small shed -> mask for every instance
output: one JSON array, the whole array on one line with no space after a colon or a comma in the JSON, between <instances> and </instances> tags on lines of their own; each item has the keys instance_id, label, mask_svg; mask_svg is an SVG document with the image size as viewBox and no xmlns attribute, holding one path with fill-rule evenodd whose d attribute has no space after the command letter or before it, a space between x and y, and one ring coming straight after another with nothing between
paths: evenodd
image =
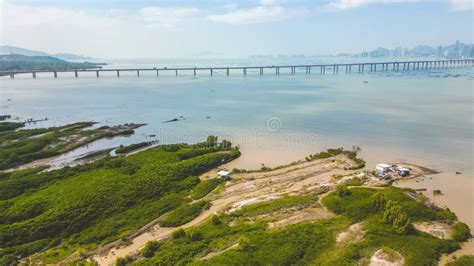
<instances>
[{"instance_id":1,"label":"small shed","mask_svg":"<svg viewBox=\"0 0 474 266\"><path fill-rule=\"evenodd\" d=\"M230 177L230 172L226 170L220 170L217 174L219 177L220 178L224 180L228 180L232 177Z\"/></svg>"},{"instance_id":2,"label":"small shed","mask_svg":"<svg viewBox=\"0 0 474 266\"><path fill-rule=\"evenodd\" d=\"M387 164L385 164L381 163L383 164L378 164L376 165L376 169L380 174L384 174L389 172L391 168L391 166Z\"/></svg>"}]
</instances>

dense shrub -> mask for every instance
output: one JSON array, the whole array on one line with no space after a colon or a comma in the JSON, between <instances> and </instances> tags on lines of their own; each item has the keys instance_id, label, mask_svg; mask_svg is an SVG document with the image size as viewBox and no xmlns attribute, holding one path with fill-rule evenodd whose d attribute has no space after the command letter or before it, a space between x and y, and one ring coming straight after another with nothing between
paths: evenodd
<instances>
[{"instance_id":1,"label":"dense shrub","mask_svg":"<svg viewBox=\"0 0 474 266\"><path fill-rule=\"evenodd\" d=\"M210 207L210 203L205 201L200 201L195 203L183 205L169 213L159 221L160 226L167 227L175 227L186 223L192 220L198 216L204 209L208 209Z\"/></svg>"},{"instance_id":2,"label":"dense shrub","mask_svg":"<svg viewBox=\"0 0 474 266\"><path fill-rule=\"evenodd\" d=\"M458 222L453 226L453 233L452 238L457 241L463 242L467 240L471 237L470 230L466 223Z\"/></svg>"},{"instance_id":3,"label":"dense shrub","mask_svg":"<svg viewBox=\"0 0 474 266\"><path fill-rule=\"evenodd\" d=\"M147 258L152 257L159 248L160 246L159 242L155 241L148 241L145 245L141 251L142 256Z\"/></svg>"},{"instance_id":4,"label":"dense shrub","mask_svg":"<svg viewBox=\"0 0 474 266\"><path fill-rule=\"evenodd\" d=\"M205 196L210 192L216 188L222 181L220 179L214 178L216 179L209 179L201 182L190 191L190 196L193 200L197 200Z\"/></svg>"}]
</instances>

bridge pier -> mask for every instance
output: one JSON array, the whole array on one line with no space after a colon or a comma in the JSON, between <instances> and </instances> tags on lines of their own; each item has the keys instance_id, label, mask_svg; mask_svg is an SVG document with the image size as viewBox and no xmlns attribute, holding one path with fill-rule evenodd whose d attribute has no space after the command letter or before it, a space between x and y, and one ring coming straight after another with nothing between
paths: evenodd
<instances>
[{"instance_id":1,"label":"bridge pier","mask_svg":"<svg viewBox=\"0 0 474 266\"><path fill-rule=\"evenodd\" d=\"M179 70L175 69L175 76L178 76L178 71Z\"/></svg>"},{"instance_id":2,"label":"bridge pier","mask_svg":"<svg viewBox=\"0 0 474 266\"><path fill-rule=\"evenodd\" d=\"M75 71L75 77L78 78L78 71Z\"/></svg>"},{"instance_id":3,"label":"bridge pier","mask_svg":"<svg viewBox=\"0 0 474 266\"><path fill-rule=\"evenodd\" d=\"M280 74L280 69L281 68L277 67L275 69L275 74L278 75Z\"/></svg>"},{"instance_id":4,"label":"bridge pier","mask_svg":"<svg viewBox=\"0 0 474 266\"><path fill-rule=\"evenodd\" d=\"M120 72L118 69L116 72L116 76L119 77L120 77ZM157 72L158 74L158 71Z\"/></svg>"},{"instance_id":5,"label":"bridge pier","mask_svg":"<svg viewBox=\"0 0 474 266\"><path fill-rule=\"evenodd\" d=\"M35 78L36 78L36 72L32 72L32 77Z\"/></svg>"},{"instance_id":6,"label":"bridge pier","mask_svg":"<svg viewBox=\"0 0 474 266\"><path fill-rule=\"evenodd\" d=\"M263 69L264 68L260 67L260 75L263 75Z\"/></svg>"},{"instance_id":7,"label":"bridge pier","mask_svg":"<svg viewBox=\"0 0 474 266\"><path fill-rule=\"evenodd\" d=\"M243 68L243 75L246 75L247 73L247 69L245 68Z\"/></svg>"},{"instance_id":8,"label":"bridge pier","mask_svg":"<svg viewBox=\"0 0 474 266\"><path fill-rule=\"evenodd\" d=\"M194 68L193 71L194 77L196 77L196 68Z\"/></svg>"},{"instance_id":9,"label":"bridge pier","mask_svg":"<svg viewBox=\"0 0 474 266\"><path fill-rule=\"evenodd\" d=\"M140 75L140 73L138 69L136 72L137 73L137 77L141 76Z\"/></svg>"},{"instance_id":10,"label":"bridge pier","mask_svg":"<svg viewBox=\"0 0 474 266\"><path fill-rule=\"evenodd\" d=\"M96 77L99 77L99 72L100 71L96 70Z\"/></svg>"},{"instance_id":11,"label":"bridge pier","mask_svg":"<svg viewBox=\"0 0 474 266\"><path fill-rule=\"evenodd\" d=\"M229 76L229 67L227 67L226 72L227 76Z\"/></svg>"},{"instance_id":12,"label":"bridge pier","mask_svg":"<svg viewBox=\"0 0 474 266\"><path fill-rule=\"evenodd\" d=\"M54 78L57 78L57 71L52 72L54 73Z\"/></svg>"},{"instance_id":13,"label":"bridge pier","mask_svg":"<svg viewBox=\"0 0 474 266\"><path fill-rule=\"evenodd\" d=\"M213 69L211 67L210 71L210 75L213 76Z\"/></svg>"},{"instance_id":14,"label":"bridge pier","mask_svg":"<svg viewBox=\"0 0 474 266\"><path fill-rule=\"evenodd\" d=\"M13 79L14 79L14 74L10 74L10 78Z\"/></svg>"}]
</instances>

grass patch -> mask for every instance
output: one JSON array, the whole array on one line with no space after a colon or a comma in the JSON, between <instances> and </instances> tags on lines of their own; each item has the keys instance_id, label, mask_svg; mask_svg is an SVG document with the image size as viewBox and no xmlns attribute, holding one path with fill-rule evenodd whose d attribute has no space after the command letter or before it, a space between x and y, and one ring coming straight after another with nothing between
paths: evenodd
<instances>
[{"instance_id":1,"label":"grass patch","mask_svg":"<svg viewBox=\"0 0 474 266\"><path fill-rule=\"evenodd\" d=\"M216 178L217 179L209 179L201 182L190 191L190 196L193 200L197 200L200 199L205 196L213 190L220 184L223 182L221 180Z\"/></svg>"},{"instance_id":2,"label":"grass patch","mask_svg":"<svg viewBox=\"0 0 474 266\"><path fill-rule=\"evenodd\" d=\"M189 222L201 214L202 211L210 207L210 203L206 201L200 201L190 204L182 205L169 213L159 221L160 226L165 227L175 227Z\"/></svg>"},{"instance_id":3,"label":"grass patch","mask_svg":"<svg viewBox=\"0 0 474 266\"><path fill-rule=\"evenodd\" d=\"M272 212L277 211L281 209L288 208L296 206L306 206L314 204L317 202L318 198L316 195L312 194L311 195L291 196L284 196L284 197L269 201L261 202L244 206L241 209L237 210L230 215L234 216L254 216Z\"/></svg>"},{"instance_id":4,"label":"grass patch","mask_svg":"<svg viewBox=\"0 0 474 266\"><path fill-rule=\"evenodd\" d=\"M446 264L446 266L470 266L474 265L474 256L470 255L469 256L465 255L458 258L453 261Z\"/></svg>"}]
</instances>

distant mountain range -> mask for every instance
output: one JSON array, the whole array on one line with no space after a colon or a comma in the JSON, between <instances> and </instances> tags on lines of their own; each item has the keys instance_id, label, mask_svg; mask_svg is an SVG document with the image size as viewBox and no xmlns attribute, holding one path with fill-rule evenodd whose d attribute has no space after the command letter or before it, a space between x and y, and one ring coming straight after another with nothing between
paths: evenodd
<instances>
[{"instance_id":1,"label":"distant mountain range","mask_svg":"<svg viewBox=\"0 0 474 266\"><path fill-rule=\"evenodd\" d=\"M64 60L69 61L78 61L93 60L93 58L87 57L85 57L81 55L77 55L69 53L64 53L50 54L45 52L33 50L25 49L23 48L6 45L0 45L0 55L7 55L12 54L30 56L50 56Z\"/></svg>"},{"instance_id":2,"label":"distant mountain range","mask_svg":"<svg viewBox=\"0 0 474 266\"><path fill-rule=\"evenodd\" d=\"M6 54L4 55L0 55L0 71L17 71L28 70L26 71L35 70L56 70L58 71L63 70L86 69L97 69L102 68L103 64L99 63L82 62L78 63L70 62L50 56L32 56L17 54Z\"/></svg>"}]
</instances>

